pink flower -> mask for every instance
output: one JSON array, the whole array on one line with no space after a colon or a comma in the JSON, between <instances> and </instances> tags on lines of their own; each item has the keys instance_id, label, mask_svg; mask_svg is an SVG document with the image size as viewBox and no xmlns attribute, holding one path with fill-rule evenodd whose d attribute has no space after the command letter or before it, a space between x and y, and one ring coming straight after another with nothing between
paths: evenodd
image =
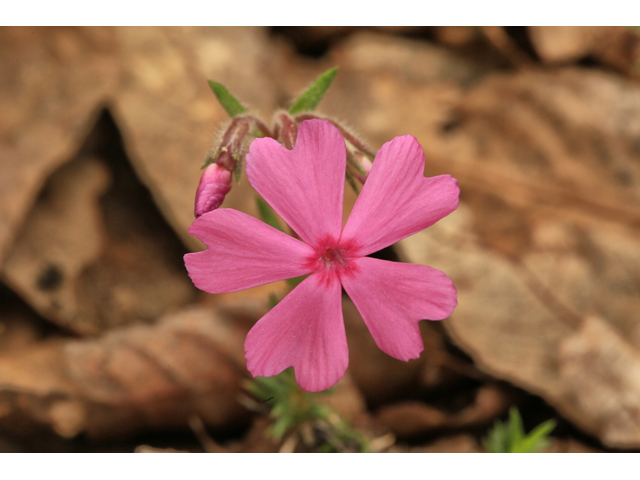
<instances>
[{"instance_id":1,"label":"pink flower","mask_svg":"<svg viewBox=\"0 0 640 480\"><path fill-rule=\"evenodd\" d=\"M189 231L205 243L208 250L185 255L185 263L192 281L198 288L211 293L226 293L307 274L311 274L254 326L246 337L245 350L248 370L255 376L273 376L293 365L298 384L305 390L314 392L329 388L342 378L348 365L348 351L341 305L341 286L345 289L359 311L379 348L394 358L407 361L418 357L424 348L418 325L422 319L440 320L449 316L457 304L457 293L452 281L442 272L427 266L384 261L367 256L431 225L457 208L459 193L457 181L449 175L424 178L424 153L416 139L409 135L397 137L382 146L346 225L342 229L344 180L346 164L346 144L335 127L326 120L308 120L301 124L294 150L288 150L271 138L254 139L246 159L246 169L249 182L300 237L301 241L283 233L246 214L230 209L219 209L203 215L193 223Z\"/></svg>"}]
</instances>

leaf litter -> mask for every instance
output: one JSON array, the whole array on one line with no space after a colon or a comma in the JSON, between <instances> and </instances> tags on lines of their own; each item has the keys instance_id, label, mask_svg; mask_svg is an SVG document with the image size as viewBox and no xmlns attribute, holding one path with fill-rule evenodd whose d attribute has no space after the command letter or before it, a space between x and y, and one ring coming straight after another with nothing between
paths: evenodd
<instances>
[{"instance_id":1,"label":"leaf litter","mask_svg":"<svg viewBox=\"0 0 640 480\"><path fill-rule=\"evenodd\" d=\"M431 265L451 275L459 291L459 306L443 327L423 328L426 349L421 358L406 364L377 356L357 316L344 309L352 356L350 397L336 396L338 406L349 405L354 424L380 437L392 431L398 437L392 451L477 451L488 427L525 396L540 396L556 410L559 422L581 431L579 438L553 439L549 451L587 451L606 448L640 449L639 388L635 379L640 335L638 327L640 198L638 50L636 32L626 29L563 31L549 27L524 29L536 54L522 65L513 31L414 30L411 40L393 31L344 30L338 35L308 31L309 37L328 45L325 59L302 58L283 36L273 40L264 28L180 29L4 29L0 35L0 57L13 59L13 69L0 69L2 120L0 124L0 260L2 282L22 298L2 294L0 360L0 448L47 428L60 437L57 449L74 437L127 439L140 432L186 430L196 416L215 440L231 429L239 437L219 447L234 451L278 451L282 446L264 443L265 418L240 404L244 376L243 336L265 308L270 291L282 296L287 286L261 287L235 297L202 298L179 271L179 257L201 247L187 234L200 165L225 114L208 90L207 78L220 82L262 114L284 105L314 76L338 63L341 69L321 106L324 112L347 120L377 146L397 135L411 133L425 146L427 175L450 173L459 179L462 191L460 210L427 231L401 242L389 258ZM242 179L223 205L258 216L253 189ZM91 148L92 131L107 133L110 142L122 135L122 154ZM597 68L575 65L587 56L596 60ZM25 449L37 449L37 442L22 441ZM507 38L506 51L494 42ZM147 206L135 210L142 194ZM244 314L228 309L243 304ZM347 214L355 198L346 201Z\"/></svg>"}]
</instances>

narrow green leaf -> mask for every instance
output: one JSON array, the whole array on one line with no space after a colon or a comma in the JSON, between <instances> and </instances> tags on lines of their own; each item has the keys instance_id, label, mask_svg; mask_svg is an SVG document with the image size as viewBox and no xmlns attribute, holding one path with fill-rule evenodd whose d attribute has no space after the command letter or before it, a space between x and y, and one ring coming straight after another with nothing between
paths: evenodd
<instances>
[{"instance_id":1,"label":"narrow green leaf","mask_svg":"<svg viewBox=\"0 0 640 480\"><path fill-rule=\"evenodd\" d=\"M527 435L524 430L521 415L514 406L509 413L509 418L507 422L496 422L493 428L482 442L487 451L491 453L534 453L542 450L549 445L550 441L547 437L551 431L555 428L556 422L552 420L547 421L535 428Z\"/></svg>"},{"instance_id":2,"label":"narrow green leaf","mask_svg":"<svg viewBox=\"0 0 640 480\"><path fill-rule=\"evenodd\" d=\"M271 434L276 440L280 440L294 423L294 418L285 416L280 418L275 421L271 428Z\"/></svg>"},{"instance_id":3,"label":"narrow green leaf","mask_svg":"<svg viewBox=\"0 0 640 480\"><path fill-rule=\"evenodd\" d=\"M256 197L256 203L261 217L264 222L273 227L283 232L285 231L280 224L276 215L272 208L260 197Z\"/></svg>"},{"instance_id":4,"label":"narrow green leaf","mask_svg":"<svg viewBox=\"0 0 640 480\"><path fill-rule=\"evenodd\" d=\"M528 438L538 439L549 435L556 425L556 422L553 420L549 420L539 425L533 430L529 433Z\"/></svg>"},{"instance_id":5,"label":"narrow green leaf","mask_svg":"<svg viewBox=\"0 0 640 480\"><path fill-rule=\"evenodd\" d=\"M243 106L222 84L209 80L209 85L222 106L232 118L246 112L246 110Z\"/></svg>"},{"instance_id":6,"label":"narrow green leaf","mask_svg":"<svg viewBox=\"0 0 640 480\"><path fill-rule=\"evenodd\" d=\"M310 87L296 100L290 108L289 112L292 116L303 112L313 111L317 106L331 84L337 72L338 67L334 67L320 75Z\"/></svg>"},{"instance_id":7,"label":"narrow green leaf","mask_svg":"<svg viewBox=\"0 0 640 480\"><path fill-rule=\"evenodd\" d=\"M549 445L550 441L547 437L557 424L554 420L548 420L538 426L524 438L519 443L513 450L514 453L535 453L540 451Z\"/></svg>"},{"instance_id":8,"label":"narrow green leaf","mask_svg":"<svg viewBox=\"0 0 640 480\"><path fill-rule=\"evenodd\" d=\"M519 412L517 408L511 407L509 414L509 422L508 426L509 432L509 438L511 446L512 446L520 442L525 436L524 428L522 423L522 419Z\"/></svg>"},{"instance_id":9,"label":"narrow green leaf","mask_svg":"<svg viewBox=\"0 0 640 480\"><path fill-rule=\"evenodd\" d=\"M508 453L510 449L507 424L497 421L499 422L495 422L494 426L482 443L489 453Z\"/></svg>"}]
</instances>

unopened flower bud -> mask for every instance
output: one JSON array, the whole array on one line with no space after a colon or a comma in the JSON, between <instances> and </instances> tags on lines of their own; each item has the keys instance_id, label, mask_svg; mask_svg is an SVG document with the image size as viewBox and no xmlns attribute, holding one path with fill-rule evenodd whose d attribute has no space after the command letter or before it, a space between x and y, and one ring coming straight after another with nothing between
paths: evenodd
<instances>
[{"instance_id":1,"label":"unopened flower bud","mask_svg":"<svg viewBox=\"0 0 640 480\"><path fill-rule=\"evenodd\" d=\"M363 184L364 184L372 167L372 161L368 156L361 152L356 150L352 150L348 148L347 151L347 160L349 169L353 176L354 176Z\"/></svg>"},{"instance_id":2,"label":"unopened flower bud","mask_svg":"<svg viewBox=\"0 0 640 480\"><path fill-rule=\"evenodd\" d=\"M205 170L202 176L196 193L194 214L196 218L219 207L222 203L226 195L231 190L232 173L228 170L218 163L211 163Z\"/></svg>"}]
</instances>

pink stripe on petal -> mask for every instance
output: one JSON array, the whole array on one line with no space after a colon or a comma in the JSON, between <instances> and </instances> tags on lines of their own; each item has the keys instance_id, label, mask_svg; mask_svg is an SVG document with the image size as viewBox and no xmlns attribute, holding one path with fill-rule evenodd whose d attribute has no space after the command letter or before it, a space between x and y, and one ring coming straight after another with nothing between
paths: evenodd
<instances>
[{"instance_id":1,"label":"pink stripe on petal","mask_svg":"<svg viewBox=\"0 0 640 480\"><path fill-rule=\"evenodd\" d=\"M247 367L253 376L270 376L278 374L287 368L293 366L297 382L302 389L311 392L322 391L337 383L344 375L348 365L348 350L342 313L341 286L336 275L324 275L319 272L309 276L258 322L249 332L245 342L245 356L247 360Z\"/></svg>"},{"instance_id":2,"label":"pink stripe on petal","mask_svg":"<svg viewBox=\"0 0 640 480\"><path fill-rule=\"evenodd\" d=\"M186 254L184 260L190 277L196 287L210 293L228 293L310 273L309 257L314 255L314 250L304 243L244 213L231 209L217 209L201 216L195 220L189 230L191 234L198 238L207 246L207 250L195 253Z\"/></svg>"},{"instance_id":3,"label":"pink stripe on petal","mask_svg":"<svg viewBox=\"0 0 640 480\"><path fill-rule=\"evenodd\" d=\"M425 178L424 173L425 160L422 148L416 139L409 134L394 139L384 144L376 155L372 168L347 222L341 237L344 241L351 241L361 246L360 255L366 255L375 252L428 227L455 210L458 205L459 189L457 180L448 175Z\"/></svg>"},{"instance_id":4,"label":"pink stripe on petal","mask_svg":"<svg viewBox=\"0 0 640 480\"><path fill-rule=\"evenodd\" d=\"M424 348L419 329L418 322L423 319L440 320L449 316L457 304L457 292L451 280L442 272L427 266L386 261L367 257L352 260L359 268L355 274L342 276L341 281L346 291L356 306L379 348L394 358L406 361L417 358Z\"/></svg>"},{"instance_id":5,"label":"pink stripe on petal","mask_svg":"<svg viewBox=\"0 0 640 480\"><path fill-rule=\"evenodd\" d=\"M337 129L327 120L307 120L302 123L298 131L296 144L293 150L288 150L271 138L258 138L253 141L246 157L246 169L249 182L301 238L311 245L315 245L324 238L330 237L338 240L342 226L344 181L346 166L346 149L344 140Z\"/></svg>"}]
</instances>

